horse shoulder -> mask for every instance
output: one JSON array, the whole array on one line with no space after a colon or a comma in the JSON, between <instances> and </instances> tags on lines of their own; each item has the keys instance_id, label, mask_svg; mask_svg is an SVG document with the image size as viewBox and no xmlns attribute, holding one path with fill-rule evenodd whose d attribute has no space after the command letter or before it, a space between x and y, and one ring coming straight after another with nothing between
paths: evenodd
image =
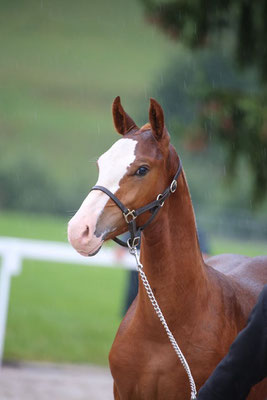
<instances>
[{"instance_id":1,"label":"horse shoulder","mask_svg":"<svg viewBox=\"0 0 267 400\"><path fill-rule=\"evenodd\" d=\"M114 382L114 391L116 394L116 399L126 399L139 400L147 398L164 398L164 391L171 387L173 393L167 395L170 400L175 400L177 386L181 393L184 389L184 382L187 378L180 382L177 378L180 372L183 376L184 372L182 366L177 361L177 357L170 346L163 332L164 342L151 339L151 333L144 325L143 319L138 317L136 310L136 306L137 300L135 300L123 320L120 326L111 349L109 356L110 367Z\"/></svg>"},{"instance_id":2,"label":"horse shoulder","mask_svg":"<svg viewBox=\"0 0 267 400\"><path fill-rule=\"evenodd\" d=\"M136 305L136 299L135 299L123 319L120 325L111 348L109 355L109 360L110 368L115 384L120 380L120 385L117 385L117 387L127 386L127 380L132 380L134 374L138 366L134 364L133 360L136 361L135 357L137 349L135 345L136 338L134 330L135 330L135 325L133 321L135 315ZM125 375L122 373L129 370L129 364L131 364L131 377L124 379ZM121 382L122 376L125 382Z\"/></svg>"}]
</instances>

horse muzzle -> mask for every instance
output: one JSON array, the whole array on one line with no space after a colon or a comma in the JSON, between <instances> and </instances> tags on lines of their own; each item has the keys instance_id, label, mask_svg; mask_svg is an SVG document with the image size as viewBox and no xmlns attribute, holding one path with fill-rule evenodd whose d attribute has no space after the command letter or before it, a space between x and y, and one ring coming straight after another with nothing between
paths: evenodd
<instances>
[{"instance_id":1,"label":"horse muzzle","mask_svg":"<svg viewBox=\"0 0 267 400\"><path fill-rule=\"evenodd\" d=\"M76 251L80 254L84 256L92 256L96 254L101 248L103 243L103 240L101 236L97 237L94 233L95 230L94 227L87 224L75 216L69 221L68 227L68 239L70 243Z\"/></svg>"}]
</instances>

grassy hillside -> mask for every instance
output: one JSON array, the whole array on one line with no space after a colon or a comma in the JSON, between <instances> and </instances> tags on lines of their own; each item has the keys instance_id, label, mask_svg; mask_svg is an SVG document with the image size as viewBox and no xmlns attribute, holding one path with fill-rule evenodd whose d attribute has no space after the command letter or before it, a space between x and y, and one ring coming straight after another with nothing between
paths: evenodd
<instances>
[{"instance_id":1,"label":"grassy hillside","mask_svg":"<svg viewBox=\"0 0 267 400\"><path fill-rule=\"evenodd\" d=\"M0 103L0 132L1 140L0 153L1 165L19 164L26 159L34 166L42 168L55 178L70 184L82 180L92 184L95 178L96 169L91 168L89 161L94 162L99 154L109 147L116 137L111 118L110 106L115 96L121 95L126 108L130 109L133 116L138 116L140 109L148 108L149 87L177 47L145 22L141 6L137 1L125 0L115 0L111 2L103 0L78 1L74 2L56 0L52 2L47 0L39 1L27 0L25 1L1 2L0 11L1 64L0 75L1 84Z\"/></svg>"}]
</instances>

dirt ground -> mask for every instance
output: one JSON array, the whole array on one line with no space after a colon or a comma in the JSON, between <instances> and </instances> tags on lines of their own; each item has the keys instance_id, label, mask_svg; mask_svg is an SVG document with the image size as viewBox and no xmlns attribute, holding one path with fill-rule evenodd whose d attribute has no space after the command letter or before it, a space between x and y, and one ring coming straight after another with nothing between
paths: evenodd
<instances>
[{"instance_id":1,"label":"dirt ground","mask_svg":"<svg viewBox=\"0 0 267 400\"><path fill-rule=\"evenodd\" d=\"M45 364L23 363L15 365L4 365L0 370L0 400L113 400L112 378L108 369L94 366L83 366L63 365Z\"/></svg>"}]
</instances>

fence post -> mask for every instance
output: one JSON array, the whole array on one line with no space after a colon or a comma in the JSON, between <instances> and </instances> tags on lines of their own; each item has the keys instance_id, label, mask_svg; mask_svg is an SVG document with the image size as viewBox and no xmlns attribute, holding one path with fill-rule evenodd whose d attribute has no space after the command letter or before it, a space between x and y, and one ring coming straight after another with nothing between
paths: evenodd
<instances>
[{"instance_id":1,"label":"fence post","mask_svg":"<svg viewBox=\"0 0 267 400\"><path fill-rule=\"evenodd\" d=\"M21 270L21 259L18 253L12 253L9 248L6 253L2 253L2 264L0 270L0 368L2 364L4 346L5 334L6 325L9 299L10 285L11 277L16 274L19 274Z\"/></svg>"}]
</instances>

